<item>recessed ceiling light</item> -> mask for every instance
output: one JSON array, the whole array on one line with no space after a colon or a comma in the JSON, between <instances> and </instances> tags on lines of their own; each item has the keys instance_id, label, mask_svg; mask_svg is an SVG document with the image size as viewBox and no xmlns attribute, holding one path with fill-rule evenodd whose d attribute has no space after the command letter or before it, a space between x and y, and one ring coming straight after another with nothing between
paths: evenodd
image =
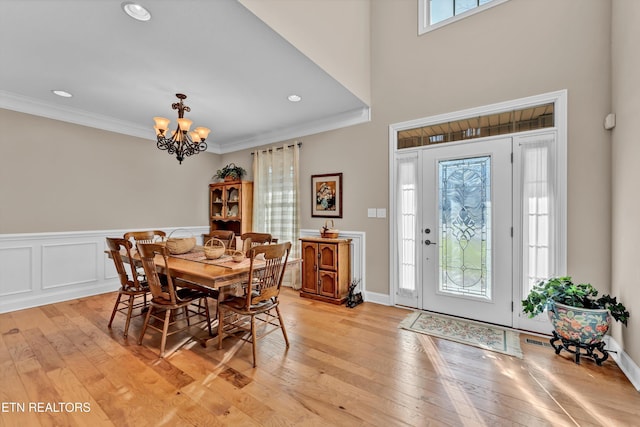
<instances>
[{"instance_id":1,"label":"recessed ceiling light","mask_svg":"<svg viewBox=\"0 0 640 427\"><path fill-rule=\"evenodd\" d=\"M62 90L52 90L52 93L61 97L69 98L73 96L72 94L66 91Z\"/></svg>"},{"instance_id":2,"label":"recessed ceiling light","mask_svg":"<svg viewBox=\"0 0 640 427\"><path fill-rule=\"evenodd\" d=\"M136 3L130 2L123 2L121 5L126 14L135 19L139 21L148 21L151 19L151 15L149 11L141 5Z\"/></svg>"},{"instance_id":3,"label":"recessed ceiling light","mask_svg":"<svg viewBox=\"0 0 640 427\"><path fill-rule=\"evenodd\" d=\"M288 100L292 102L297 102L301 101L301 97L299 95L293 94L288 96Z\"/></svg>"}]
</instances>

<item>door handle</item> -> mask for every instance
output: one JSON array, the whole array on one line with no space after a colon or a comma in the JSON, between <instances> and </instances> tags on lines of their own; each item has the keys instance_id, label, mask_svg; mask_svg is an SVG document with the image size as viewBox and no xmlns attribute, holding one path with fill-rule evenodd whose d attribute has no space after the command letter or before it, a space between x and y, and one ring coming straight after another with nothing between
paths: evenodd
<instances>
[{"instance_id":1,"label":"door handle","mask_svg":"<svg viewBox=\"0 0 640 427\"><path fill-rule=\"evenodd\" d=\"M424 244L427 245L436 245L436 242L433 242L427 239L427 240L424 241Z\"/></svg>"}]
</instances>

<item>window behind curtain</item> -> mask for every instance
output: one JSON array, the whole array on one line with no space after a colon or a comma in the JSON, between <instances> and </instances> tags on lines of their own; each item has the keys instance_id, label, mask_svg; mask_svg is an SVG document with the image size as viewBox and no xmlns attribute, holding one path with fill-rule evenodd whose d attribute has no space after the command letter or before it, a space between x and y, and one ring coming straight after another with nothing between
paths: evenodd
<instances>
[{"instance_id":1,"label":"window behind curtain","mask_svg":"<svg viewBox=\"0 0 640 427\"><path fill-rule=\"evenodd\" d=\"M522 186L521 190L522 222L522 245L523 255L522 260L523 286L524 296L538 282L556 274L556 246L554 237L556 216L556 179L554 175L555 168L554 145L555 138L551 136L541 136L534 139L522 140L520 144Z\"/></svg>"},{"instance_id":2,"label":"window behind curtain","mask_svg":"<svg viewBox=\"0 0 640 427\"><path fill-rule=\"evenodd\" d=\"M298 246L299 230L299 192L298 188L299 164L299 148L297 143L290 147L286 145L280 148L254 152L253 164L254 188L253 231L269 233L280 242L290 241L292 245L291 257L298 257L299 251Z\"/></svg>"},{"instance_id":3,"label":"window behind curtain","mask_svg":"<svg viewBox=\"0 0 640 427\"><path fill-rule=\"evenodd\" d=\"M417 245L416 241L418 204L417 165L418 159L417 155L399 157L397 161L397 201L398 253L399 283L398 290L399 294L409 297L416 297L418 292L416 284L416 255Z\"/></svg>"}]
</instances>

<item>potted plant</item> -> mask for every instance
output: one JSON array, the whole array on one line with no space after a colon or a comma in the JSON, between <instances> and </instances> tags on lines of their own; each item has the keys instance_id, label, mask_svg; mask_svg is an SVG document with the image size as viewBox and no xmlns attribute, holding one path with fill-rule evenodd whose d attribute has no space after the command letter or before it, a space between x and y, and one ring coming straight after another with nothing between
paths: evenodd
<instances>
[{"instance_id":1,"label":"potted plant","mask_svg":"<svg viewBox=\"0 0 640 427\"><path fill-rule=\"evenodd\" d=\"M551 343L557 354L563 349L575 354L577 364L581 354L594 358L599 365L609 356L604 347L603 338L609 330L612 317L626 326L630 315L625 306L609 295L598 297L598 291L590 284L581 283L577 284L573 283L571 277L555 277L540 282L531 290L526 299L522 301L523 312L533 317L547 309L547 313L554 329ZM599 357L592 351L597 349L603 356ZM562 346L555 344L558 340L562 340ZM585 349L586 353L581 353L580 349Z\"/></svg>"},{"instance_id":2,"label":"potted plant","mask_svg":"<svg viewBox=\"0 0 640 427\"><path fill-rule=\"evenodd\" d=\"M232 181L241 180L244 175L246 174L246 170L244 168L237 166L233 163L230 163L217 171L214 177L226 181Z\"/></svg>"}]
</instances>

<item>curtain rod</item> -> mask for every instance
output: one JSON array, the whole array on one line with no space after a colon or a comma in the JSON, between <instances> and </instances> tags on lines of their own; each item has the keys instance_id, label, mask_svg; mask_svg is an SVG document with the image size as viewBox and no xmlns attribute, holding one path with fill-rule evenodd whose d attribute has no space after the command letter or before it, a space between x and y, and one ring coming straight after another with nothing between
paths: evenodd
<instances>
[{"instance_id":1,"label":"curtain rod","mask_svg":"<svg viewBox=\"0 0 640 427\"><path fill-rule=\"evenodd\" d=\"M300 147L302 146L302 142L300 141L295 144L293 144L286 146L289 148L293 148L296 144L299 148ZM261 150L260 152L264 153L273 151L273 148L268 148L270 149ZM284 148L282 147L277 147L274 149L278 150L282 150ZM249 153L254 156L255 152L254 152Z\"/></svg>"}]
</instances>

